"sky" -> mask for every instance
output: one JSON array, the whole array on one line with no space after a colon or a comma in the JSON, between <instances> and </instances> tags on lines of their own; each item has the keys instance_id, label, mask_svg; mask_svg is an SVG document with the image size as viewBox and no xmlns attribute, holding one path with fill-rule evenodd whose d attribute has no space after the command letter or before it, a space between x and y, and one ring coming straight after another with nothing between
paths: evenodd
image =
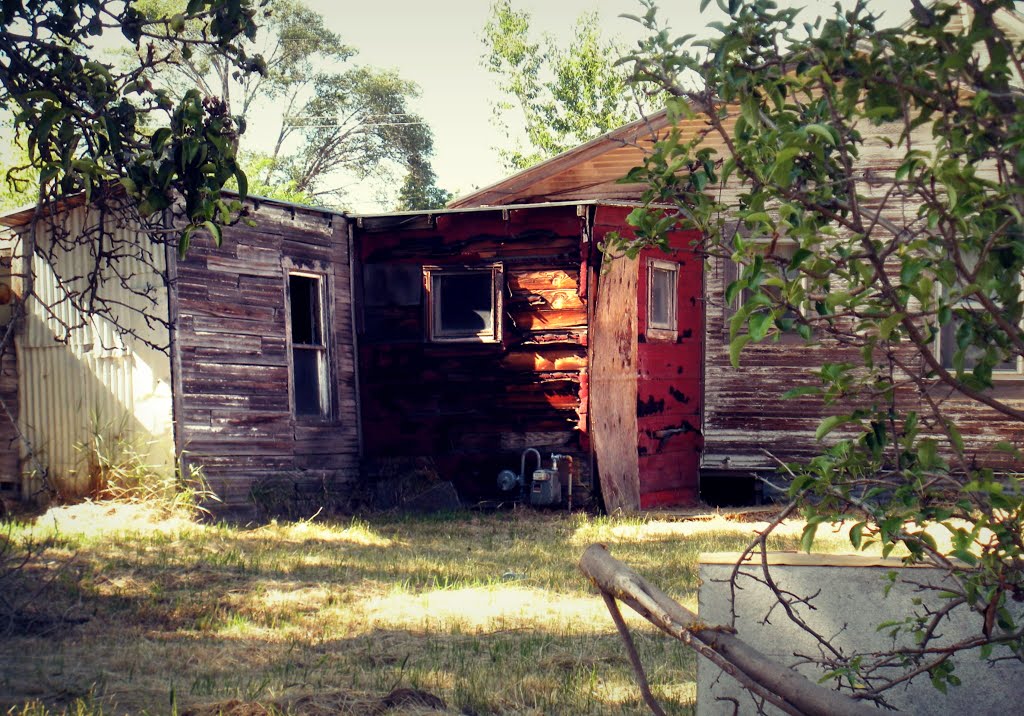
<instances>
[{"instance_id":1,"label":"sky","mask_svg":"<svg viewBox=\"0 0 1024 716\"><path fill-rule=\"evenodd\" d=\"M493 103L500 98L494 79L481 64L483 27L489 15L490 0L306 0L307 4L325 17L329 27L360 52L355 61L380 68L395 68L403 78L416 82L423 92L413 106L432 128L436 145L432 163L440 186L459 195L495 182L508 174L494 148L513 144L492 125ZM627 45L642 37L642 28L633 21L619 17L622 13L643 14L643 8L637 0L513 0L513 8L531 13L533 30L552 34L566 44L578 16L584 12L597 11L605 37L617 36ZM702 32L716 10L714 0L706 15L699 14L699 0L662 0L659 12L676 35ZM910 0L874 0L874 7L885 10L889 17L905 18ZM808 19L820 14L831 14L832 0L802 0L799 4L807 9ZM371 195L355 191L355 211L380 210Z\"/></svg>"}]
</instances>

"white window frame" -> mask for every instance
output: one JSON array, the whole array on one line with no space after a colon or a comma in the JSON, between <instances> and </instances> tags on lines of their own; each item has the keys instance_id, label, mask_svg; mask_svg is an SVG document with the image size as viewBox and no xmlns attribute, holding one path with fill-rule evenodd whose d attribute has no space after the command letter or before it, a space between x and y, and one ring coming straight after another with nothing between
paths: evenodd
<instances>
[{"instance_id":1,"label":"white window frame","mask_svg":"<svg viewBox=\"0 0 1024 716\"><path fill-rule=\"evenodd\" d=\"M286 269L285 274L287 306L286 323L289 375L289 397L291 414L298 420L321 421L331 419L332 413L330 334L331 323L328 312L328 277L325 273L296 269ZM318 314L314 318L319 322L320 344L298 344L294 342L293 316L295 308L293 304L291 286L292 276L316 281ZM296 395L296 371L295 358L296 352L316 351L317 357L317 370L319 393L319 411L315 413L299 413Z\"/></svg>"},{"instance_id":2,"label":"white window frame","mask_svg":"<svg viewBox=\"0 0 1024 716\"><path fill-rule=\"evenodd\" d=\"M646 331L646 338L660 340L675 340L678 335L678 302L679 280L679 264L674 262L655 258L649 258L646 267L647 274L646 307L647 324ZM668 321L656 323L653 318L654 298L654 283L653 279L655 271L664 271L671 274L671 290L669 294Z\"/></svg>"},{"instance_id":3,"label":"white window frame","mask_svg":"<svg viewBox=\"0 0 1024 716\"><path fill-rule=\"evenodd\" d=\"M955 336L958 324L955 317L941 327L936 339L934 347L934 354L936 359L943 368L954 374L953 357L956 351ZM994 383L1001 381L1017 381L1024 380L1024 356L1017 356L1015 360L1016 368L1006 368L992 367L992 379ZM983 309L978 299L964 298L957 302L952 308L962 307ZM973 366L964 366L965 375L973 370Z\"/></svg>"},{"instance_id":4,"label":"white window frame","mask_svg":"<svg viewBox=\"0 0 1024 716\"><path fill-rule=\"evenodd\" d=\"M425 266L423 270L425 315L427 328L427 337L430 342L454 342L501 343L503 336L503 295L504 277L503 266L500 262L481 266L457 266L453 267ZM473 332L445 331L442 327L442 305L441 296L444 278L464 275L489 274L491 281L491 325L489 329Z\"/></svg>"}]
</instances>

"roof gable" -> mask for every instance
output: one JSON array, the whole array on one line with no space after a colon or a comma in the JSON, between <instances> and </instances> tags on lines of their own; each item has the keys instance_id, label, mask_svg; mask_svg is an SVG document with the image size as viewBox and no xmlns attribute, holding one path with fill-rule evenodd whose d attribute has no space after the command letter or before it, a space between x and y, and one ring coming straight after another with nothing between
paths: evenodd
<instances>
[{"instance_id":1,"label":"roof gable","mask_svg":"<svg viewBox=\"0 0 1024 716\"><path fill-rule=\"evenodd\" d=\"M513 204L602 199L638 199L644 187L638 184L618 184L619 180L632 168L641 163L645 153L657 138L664 135L670 123L663 110L616 129L597 138L517 173L492 185L456 199L449 204L449 208L462 208Z\"/></svg>"},{"instance_id":2,"label":"roof gable","mask_svg":"<svg viewBox=\"0 0 1024 716\"><path fill-rule=\"evenodd\" d=\"M463 208L552 202L598 200L639 201L646 185L619 183L632 168L642 164L645 155L655 141L667 135L671 124L665 109L610 132L486 187L449 202L449 208ZM995 23L1014 40L1024 40L1024 14L1003 9L996 13ZM676 124L684 138L691 138L707 128L707 122L698 114L694 118L681 120ZM952 31L963 31L973 18L968 8L960 7L958 16L949 24ZM705 138L706 145L721 151L720 141L712 135Z\"/></svg>"}]
</instances>

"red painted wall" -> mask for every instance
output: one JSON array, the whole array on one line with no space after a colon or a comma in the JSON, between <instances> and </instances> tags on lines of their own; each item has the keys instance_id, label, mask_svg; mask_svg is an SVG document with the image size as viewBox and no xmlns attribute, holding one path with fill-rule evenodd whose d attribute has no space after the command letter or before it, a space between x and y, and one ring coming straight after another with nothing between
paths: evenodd
<instances>
[{"instance_id":1,"label":"red painted wall","mask_svg":"<svg viewBox=\"0 0 1024 716\"><path fill-rule=\"evenodd\" d=\"M641 508L695 504L699 496L699 458L703 443L701 428L702 401L703 309L703 263L694 246L701 236L698 231L684 231L670 235L670 254L654 248L641 251L638 262L638 350L637 400L639 476ZM678 264L677 293L677 323L673 338L648 338L648 258L669 261ZM629 207L599 207L598 225L625 227Z\"/></svg>"}]
</instances>

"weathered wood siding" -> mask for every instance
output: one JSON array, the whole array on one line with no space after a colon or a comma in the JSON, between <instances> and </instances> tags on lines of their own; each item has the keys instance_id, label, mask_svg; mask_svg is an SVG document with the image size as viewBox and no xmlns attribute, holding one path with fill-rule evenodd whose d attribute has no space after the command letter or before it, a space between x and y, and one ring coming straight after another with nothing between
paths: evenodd
<instances>
[{"instance_id":1,"label":"weathered wood siding","mask_svg":"<svg viewBox=\"0 0 1024 716\"><path fill-rule=\"evenodd\" d=\"M725 305L724 292L732 276L726 260L710 261L707 280L707 338L705 384L705 449L701 466L710 474L775 468L776 460L800 461L821 453L824 444L813 437L823 416L844 410L840 407L824 408L817 397L782 399L784 392L801 385L821 385L812 373L824 363L847 362L861 364L859 351L845 348L827 337L809 345L795 335L743 348L740 368L732 368L728 355L730 306ZM938 386L931 396L943 402L942 412L958 426L967 444L969 457L992 467L1010 467L1008 454L994 449L996 443L1004 440L1020 445L1024 440L1024 426L988 407ZM898 135L903 127L892 125L862 127L865 139L857 169L862 207L869 211L881 208L883 217L899 226L916 214L917 206L890 200L883 208L885 184L871 181L870 177L891 177L899 165L899 158L882 138ZM1017 375L998 378L994 394L1018 407L1024 406L1024 377ZM930 416L928 404L914 387L908 385L897 393L902 406ZM717 190L722 201L736 205L741 187L734 182ZM914 137L917 150L925 150L934 143L929 128L923 126ZM908 344L904 358L913 364L922 362Z\"/></svg>"},{"instance_id":2,"label":"weathered wood siding","mask_svg":"<svg viewBox=\"0 0 1024 716\"><path fill-rule=\"evenodd\" d=\"M815 429L826 412L814 396L782 401L782 394L793 387L817 383L811 371L825 362L852 358L833 343L806 345L796 336L744 348L739 369L732 368L728 354L728 322L733 310L724 303L724 290L732 276L725 260L710 259L705 266L705 313L703 450L701 457L702 487L729 486L729 474L748 476L754 470L775 469L775 459L798 461L820 453L823 445L814 439ZM457 201L456 206L471 206L476 203L505 204L533 201L639 199L644 187L616 182L631 168L640 164L651 137L665 133L665 114L658 114L645 126L632 125ZM964 435L970 457L980 464L1010 468L1008 454L993 451L993 445L1003 439L1018 445L1024 443L1024 432L1017 422L969 399L937 391L945 413L953 419ZM866 143L861 155L863 176L892 174L897 168L897 158L879 138L892 133L893 127L864 127ZM1024 406L1024 378L1000 377L994 392L1017 407ZM713 189L717 198L728 204L737 204L741 188L735 182ZM905 214L916 214L917 206L892 203L888 218L901 223ZM697 117L681 124L684 142L706 127ZM902 397L908 407L924 408L921 397L908 389ZM929 129L923 126L915 143L922 149L930 144ZM712 136L704 141L724 156L722 144ZM872 182L862 182L864 194L872 194Z\"/></svg>"},{"instance_id":3,"label":"weathered wood siding","mask_svg":"<svg viewBox=\"0 0 1024 716\"><path fill-rule=\"evenodd\" d=\"M589 448L586 442L584 410L587 323L586 218L574 205L536 209L519 209L409 216L363 217L355 234L363 286L361 291L360 374L365 453L370 462L399 456L428 458L442 477L453 481L463 496L472 499L496 496L495 479L500 468L519 470L521 450L537 446L546 459L550 451L573 455L585 473ZM481 267L500 262L503 268L502 342L430 342L422 267Z\"/></svg>"},{"instance_id":4,"label":"weathered wood siding","mask_svg":"<svg viewBox=\"0 0 1024 716\"><path fill-rule=\"evenodd\" d=\"M201 466L213 489L229 509L244 510L256 506L269 511L300 512L345 504L356 483L358 471L358 428L347 221L330 211L305 210L267 203L252 209L253 228L241 224L224 230L223 246L215 247L210 239L195 239L185 259L176 263L172 307L176 316L175 345L177 442L190 464ZM327 417L295 416L288 313L288 273L292 270L319 276L326 282L325 320L331 406Z\"/></svg>"},{"instance_id":5,"label":"weathered wood siding","mask_svg":"<svg viewBox=\"0 0 1024 716\"><path fill-rule=\"evenodd\" d=\"M589 349L590 371L590 420L603 502L608 513L637 511L641 506L641 484L637 445L638 425L637 373L638 369L638 326L637 301L638 261L624 256L615 258L605 255L596 285L594 311ZM609 230L599 224L595 228L596 234Z\"/></svg>"}]
</instances>

